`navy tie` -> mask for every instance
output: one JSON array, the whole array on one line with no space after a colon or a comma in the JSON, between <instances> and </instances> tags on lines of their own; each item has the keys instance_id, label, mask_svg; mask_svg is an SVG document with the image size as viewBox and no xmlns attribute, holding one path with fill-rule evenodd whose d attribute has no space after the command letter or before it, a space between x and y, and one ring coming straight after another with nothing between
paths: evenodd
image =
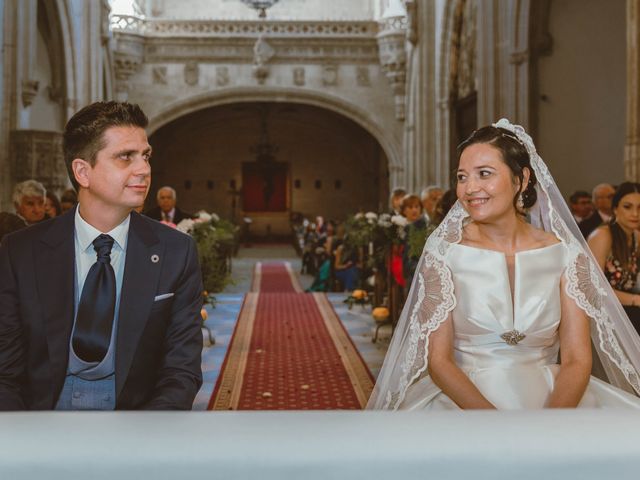
<instances>
[{"instance_id":1,"label":"navy tie","mask_svg":"<svg viewBox=\"0 0 640 480\"><path fill-rule=\"evenodd\" d=\"M110 235L101 234L92 242L97 255L97 261L91 266L83 287L77 313L74 333L72 343L75 354L81 359L87 362L100 362L105 356L109 347L115 310L116 296L116 287L115 274L110 262L110 255L114 240Z\"/></svg>"}]
</instances>

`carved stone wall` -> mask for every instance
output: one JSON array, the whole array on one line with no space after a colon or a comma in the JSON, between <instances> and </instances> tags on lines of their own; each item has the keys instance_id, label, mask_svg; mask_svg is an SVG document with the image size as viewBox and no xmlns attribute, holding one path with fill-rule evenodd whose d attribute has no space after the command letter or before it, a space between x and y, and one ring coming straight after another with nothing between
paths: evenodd
<instances>
[{"instance_id":1,"label":"carved stone wall","mask_svg":"<svg viewBox=\"0 0 640 480\"><path fill-rule=\"evenodd\" d=\"M58 132L25 130L13 130L10 135L10 157L15 183L30 179L34 179L42 183L47 189L58 193L69 186L62 148L62 134Z\"/></svg>"},{"instance_id":2,"label":"carved stone wall","mask_svg":"<svg viewBox=\"0 0 640 480\"><path fill-rule=\"evenodd\" d=\"M0 93L0 210L11 209L11 192L15 183L29 177L40 179L50 188L57 189L66 186L66 170L58 161L59 143L58 138L65 123L79 108L93 101L111 97L110 84L103 81L110 78L109 30L104 21L109 12L107 0L0 0L0 39L1 43ZM47 133L40 130L52 130Z\"/></svg>"},{"instance_id":3,"label":"carved stone wall","mask_svg":"<svg viewBox=\"0 0 640 480\"><path fill-rule=\"evenodd\" d=\"M397 120L394 93L380 64L376 36L379 24L372 20L316 21L280 21L174 20L112 16L119 98L139 103L150 117L152 124L189 104L196 111L198 98L206 105L242 92L247 96L241 102L257 97L261 101L288 101L292 98L312 98L315 106L326 97L328 110L363 111L362 125L374 134L387 153L392 186L405 168L402 155L402 122Z\"/></svg>"}]
</instances>

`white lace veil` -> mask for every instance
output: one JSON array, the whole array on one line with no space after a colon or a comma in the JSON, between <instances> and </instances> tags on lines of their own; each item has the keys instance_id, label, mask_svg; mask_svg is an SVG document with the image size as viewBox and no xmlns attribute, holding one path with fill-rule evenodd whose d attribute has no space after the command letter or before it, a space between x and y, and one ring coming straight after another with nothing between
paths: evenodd
<instances>
[{"instance_id":1,"label":"white lace veil","mask_svg":"<svg viewBox=\"0 0 640 480\"><path fill-rule=\"evenodd\" d=\"M569 257L568 264L564 274L566 278L566 292L591 318L591 335L595 353L593 360L595 374L612 385L640 395L640 338L634 329L611 287L598 266L547 167L537 153L531 138L522 127L502 119L493 126L509 130L526 146L536 178L537 202L530 211L531 224L552 233L566 245ZM448 247L461 240L462 228L468 215L460 203L457 202L439 226L429 237L422 254L405 304L396 327L391 343L368 405L368 409L397 409L404 399L408 386L427 374L427 361L430 335L446 320L456 304L451 273L444 260Z\"/></svg>"}]
</instances>

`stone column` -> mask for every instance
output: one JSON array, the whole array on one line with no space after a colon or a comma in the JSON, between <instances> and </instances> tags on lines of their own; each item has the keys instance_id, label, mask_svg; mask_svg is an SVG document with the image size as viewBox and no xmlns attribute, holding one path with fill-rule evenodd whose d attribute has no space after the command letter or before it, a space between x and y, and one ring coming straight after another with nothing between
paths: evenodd
<instances>
[{"instance_id":1,"label":"stone column","mask_svg":"<svg viewBox=\"0 0 640 480\"><path fill-rule=\"evenodd\" d=\"M624 167L626 180L636 182L640 181L640 0L627 0L627 92L626 137Z\"/></svg>"},{"instance_id":2,"label":"stone column","mask_svg":"<svg viewBox=\"0 0 640 480\"><path fill-rule=\"evenodd\" d=\"M404 121L405 115L406 69L407 56L406 51L407 19L405 10L400 0L392 0L379 21L380 26L377 38L379 49L380 62L383 70L389 81L394 95L396 111L396 119Z\"/></svg>"},{"instance_id":3,"label":"stone column","mask_svg":"<svg viewBox=\"0 0 640 480\"><path fill-rule=\"evenodd\" d=\"M404 140L404 156L406 168L406 186L411 192L419 193L422 188L430 184L448 185L448 166L437 156L436 127L436 31L436 14L434 2L420 2L410 0L406 2L409 17L408 35L410 48L408 58L408 88L406 102L406 114Z\"/></svg>"}]
</instances>

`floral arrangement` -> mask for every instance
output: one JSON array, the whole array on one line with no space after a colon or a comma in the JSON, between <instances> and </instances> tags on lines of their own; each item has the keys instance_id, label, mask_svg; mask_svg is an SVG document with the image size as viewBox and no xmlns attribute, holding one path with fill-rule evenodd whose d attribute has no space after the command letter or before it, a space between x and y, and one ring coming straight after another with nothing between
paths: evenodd
<instances>
[{"instance_id":1,"label":"floral arrangement","mask_svg":"<svg viewBox=\"0 0 640 480\"><path fill-rule=\"evenodd\" d=\"M201 267L204 289L209 292L221 292L226 285L230 283L230 275L229 260L235 249L237 241L238 227L228 221L222 219L214 213L208 213L200 210L193 219L183 219L176 227L179 231L191 235L197 243L198 255Z\"/></svg>"},{"instance_id":2,"label":"floral arrangement","mask_svg":"<svg viewBox=\"0 0 640 480\"><path fill-rule=\"evenodd\" d=\"M348 218L345 224L346 235L345 240L345 247L352 249L362 248L367 253L367 266L374 270L385 270L385 258L390 246L401 244L405 241L407 221L402 215L391 215L386 213L378 214L371 212L358 213Z\"/></svg>"}]
</instances>

